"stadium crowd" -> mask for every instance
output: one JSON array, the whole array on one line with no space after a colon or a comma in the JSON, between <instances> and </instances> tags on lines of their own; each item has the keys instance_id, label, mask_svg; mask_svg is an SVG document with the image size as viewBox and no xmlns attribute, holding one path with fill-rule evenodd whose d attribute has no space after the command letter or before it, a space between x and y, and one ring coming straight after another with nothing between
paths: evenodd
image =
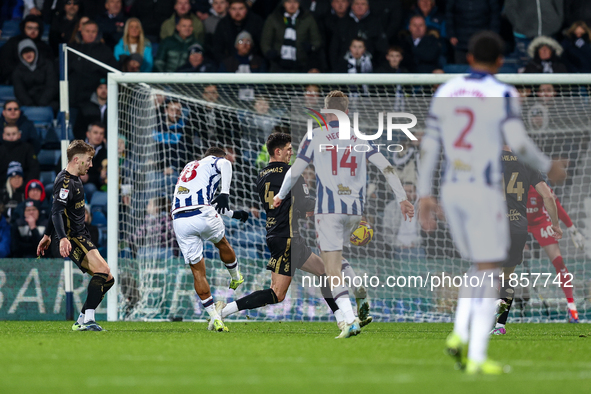
<instances>
[{"instance_id":1,"label":"stadium crowd","mask_svg":"<svg viewBox=\"0 0 591 394\"><path fill-rule=\"evenodd\" d=\"M48 219L53 180L60 168L57 132L59 43L63 43L124 72L216 72L255 73L276 72L403 73L466 72L467 42L476 31L487 29L499 32L506 43L506 72L557 73L591 73L591 1L581 0L323 0L105 0L5 0L0 8L0 90L2 137L0 145L0 257L32 257ZM269 100L244 87L237 93L240 99L250 102L251 111L220 114L217 106L186 108L179 102L166 100L157 104L160 117L157 139L165 145L174 143L166 135L175 134L173 155L163 155L162 167L152 180L168 185L190 156L210 141L223 142L232 153L232 161L243 169L236 182L251 182L264 159L263 140L272 130L282 130L277 118L284 109L271 107ZM105 211L93 207L105 204L106 174L107 70L69 52L68 57L72 137L85 140L97 149L90 174L82 178L89 203L97 195L87 218L99 247L104 240ZM387 241L395 255L432 255L429 250L453 250L452 245L429 244L429 235L419 234L419 228L404 226ZM414 161L419 159L415 147L409 146L402 157L391 157L400 171L411 166L403 180L408 194L415 196ZM152 200L145 211L146 222L168 227L164 200ZM551 85L530 89L525 95L546 98L549 108L555 93ZM206 102L224 101L224 93L212 84L205 87L201 95ZM313 84L303 91L307 102L317 100L323 91ZM435 243L450 240L442 224L441 234L431 237ZM145 226L129 236L130 244L143 237ZM120 138L120 154L125 161L125 138ZM398 229L401 223L383 223L384 228ZM153 241L171 247L172 239ZM380 206L375 209L386 213L392 207ZM562 152L571 152L562 142L558 148ZM556 147L556 143L544 150L551 155ZM572 173L576 157L569 157ZM529 122L537 121L533 112ZM188 119L185 110L193 114Z\"/></svg>"}]
</instances>

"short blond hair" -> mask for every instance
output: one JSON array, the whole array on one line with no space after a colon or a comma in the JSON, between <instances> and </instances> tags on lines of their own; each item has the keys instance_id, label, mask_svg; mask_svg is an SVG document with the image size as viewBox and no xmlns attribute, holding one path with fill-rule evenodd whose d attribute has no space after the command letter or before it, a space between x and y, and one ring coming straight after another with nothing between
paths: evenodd
<instances>
[{"instance_id":1,"label":"short blond hair","mask_svg":"<svg viewBox=\"0 0 591 394\"><path fill-rule=\"evenodd\" d=\"M80 154L89 154L94 156L95 150L92 146L85 142L81 140L75 140L70 143L67 149L67 158L68 162L71 162L75 155Z\"/></svg>"},{"instance_id":2,"label":"short blond hair","mask_svg":"<svg viewBox=\"0 0 591 394\"><path fill-rule=\"evenodd\" d=\"M341 91L337 90L332 90L325 98L325 109L334 109L339 110L345 113L348 109L349 100L346 94Z\"/></svg>"}]
</instances>

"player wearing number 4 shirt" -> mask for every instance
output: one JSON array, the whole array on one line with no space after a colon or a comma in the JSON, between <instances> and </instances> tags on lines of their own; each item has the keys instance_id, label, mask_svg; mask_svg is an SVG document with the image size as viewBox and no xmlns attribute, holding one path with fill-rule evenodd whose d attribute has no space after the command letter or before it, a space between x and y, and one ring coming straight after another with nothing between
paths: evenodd
<instances>
[{"instance_id":1,"label":"player wearing number 4 shirt","mask_svg":"<svg viewBox=\"0 0 591 394\"><path fill-rule=\"evenodd\" d=\"M314 129L311 139L305 138L300 145L296 161L286 175L280 190L274 198L274 206L278 208L309 163L313 162L315 167L317 191L315 214L317 241L326 270L327 275L330 279L335 278L334 284L341 284L332 288L334 299L346 319L338 339L356 335L360 332L360 326L355 320L347 288L340 282L342 263L342 251L344 243L349 241L352 232L358 227L364 207L367 180L366 175L366 160L370 161L380 169L394 192L401 207L402 215L410 220L414 215L414 206L406 199L406 194L393 167L374 145L370 145L369 152L363 140L358 141L351 128L347 130L340 128L337 115L329 112L325 117L328 125ZM331 91L325 99L325 109L336 110L348 115L349 98L342 91ZM349 139L343 138L344 133L351 135ZM365 145L362 149L353 149L359 145Z\"/></svg>"},{"instance_id":2,"label":"player wearing number 4 shirt","mask_svg":"<svg viewBox=\"0 0 591 394\"><path fill-rule=\"evenodd\" d=\"M426 122L427 129L421 144L421 161L418 190L420 199L419 206L421 224L426 230L433 227L437 202L431 195L433 172L439 160L440 151L443 146L446 165L440 193L444 212L455 244L464 258L474 262L468 273L468 284L460 288L453 331L446 341L447 351L468 374L501 374L504 370L502 365L487 359L489 333L494 321L495 308L498 297L498 283L481 284L480 277L498 278L500 264L506 260L509 243L509 228L501 185L502 177L501 155L503 139L524 163L548 173L550 179L557 180L565 178L564 166L545 157L528 137L520 115L519 95L515 88L500 82L493 76L503 64L503 41L496 33L484 31L471 36L467 58L472 70L469 75L455 78L439 87L432 101L429 115Z\"/></svg>"},{"instance_id":3,"label":"player wearing number 4 shirt","mask_svg":"<svg viewBox=\"0 0 591 394\"><path fill-rule=\"evenodd\" d=\"M273 133L268 137L266 144L270 157L270 162L259 174L257 181L257 192L267 215L266 225L267 243L271 256L267 268L271 273L271 284L270 288L254 292L223 307L221 313L222 319L241 310L260 308L266 305L279 303L284 300L296 269L300 269L320 277L321 292L338 321L340 312L332 296L326 281L324 265L320 257L313 253L299 234L298 220L306 217L308 212L312 212L314 208L314 199L309 196L307 185L301 175L289 195L287 201L278 208L273 207L273 196L278 192L290 166L288 165L293 153L290 135L282 133Z\"/></svg>"},{"instance_id":4,"label":"player wearing number 4 shirt","mask_svg":"<svg viewBox=\"0 0 591 394\"><path fill-rule=\"evenodd\" d=\"M226 153L222 148L212 147L205 152L203 159L191 162L186 165L180 175L175 187L172 206L173 227L180 248L183 254L185 261L190 267L194 277L194 286L203 306L211 318L207 329L220 332L228 330L215 307L206 275L205 264L203 256L204 241L211 241L218 248L220 256L231 276L230 288L234 290L245 281L238 268L238 264L235 253L225 236L225 228L220 214L247 222L249 214L244 211L229 211L229 195L232 176L232 167L230 161L225 159ZM215 193L221 182L221 193L214 198Z\"/></svg>"},{"instance_id":5,"label":"player wearing number 4 shirt","mask_svg":"<svg viewBox=\"0 0 591 394\"><path fill-rule=\"evenodd\" d=\"M528 230L543 248L555 268L557 275L560 275L560 280L561 286L567 300L568 318L570 323L578 323L578 314L573 295L572 278L572 274L569 274L562 257L558 242L552 235L552 224L549 213L540 200L541 196L534 190L530 188L527 205ZM584 238L574 225L571 219L560 203L558 199L554 196L558 212L558 218L565 224L573 242L576 248L582 250L584 247Z\"/></svg>"},{"instance_id":6,"label":"player wearing number 4 shirt","mask_svg":"<svg viewBox=\"0 0 591 394\"><path fill-rule=\"evenodd\" d=\"M516 155L512 153L508 146L504 146L502 155L503 173L503 184L504 194L507 205L507 216L509 220L510 236L510 246L507 260L502 263L502 268L504 281L500 285L500 298L496 312L497 322L491 333L495 335L503 335L507 333L505 327L514 296L514 287L510 285L510 276L515 270L516 266L523 262L523 252L528 236L527 201L530 188L540 195L552 221L550 224L552 237L560 238L562 233L559 227L556 204L549 188L538 171L532 169L521 163Z\"/></svg>"},{"instance_id":7,"label":"player wearing number 4 shirt","mask_svg":"<svg viewBox=\"0 0 591 394\"><path fill-rule=\"evenodd\" d=\"M95 321L95 311L106 294L115 282L108 265L98 252L95 246L90 240L90 235L85 226L85 205L84 190L80 176L86 175L92 165L92 161L95 151L93 147L80 140L75 140L67 148L68 165L58 174L54 183L53 201L51 219L37 248L37 256L43 255L51 245L53 257L69 257L79 268L84 273L89 273L92 277L88 286L87 298L78 319L72 326L72 331L100 331L104 330Z\"/></svg>"}]
</instances>

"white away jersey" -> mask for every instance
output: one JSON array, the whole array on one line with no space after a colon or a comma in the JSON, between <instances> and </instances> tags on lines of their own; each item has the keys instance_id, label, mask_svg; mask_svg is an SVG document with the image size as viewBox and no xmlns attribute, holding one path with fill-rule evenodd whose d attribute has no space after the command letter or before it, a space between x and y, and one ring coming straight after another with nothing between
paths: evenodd
<instances>
[{"instance_id":1,"label":"white away jersey","mask_svg":"<svg viewBox=\"0 0 591 394\"><path fill-rule=\"evenodd\" d=\"M339 128L338 121L331 121L328 125L328 131L324 128L317 128L313 130L313 138L310 140L306 138L301 142L297 157L309 163L313 162L315 167L317 195L315 213L319 214L334 213L357 215L362 215L367 179L367 169L366 162L367 158L378 152L377 148L367 141L358 140L351 128L350 133L350 140L339 140Z\"/></svg>"},{"instance_id":2,"label":"white away jersey","mask_svg":"<svg viewBox=\"0 0 591 394\"><path fill-rule=\"evenodd\" d=\"M223 158L214 156L209 156L201 160L189 162L184 168L179 177L175 187L172 208L173 214L187 210L193 209L197 206L209 205L221 181L221 163L229 161Z\"/></svg>"},{"instance_id":3,"label":"white away jersey","mask_svg":"<svg viewBox=\"0 0 591 394\"><path fill-rule=\"evenodd\" d=\"M488 185L500 185L502 177L501 156L503 142L502 125L506 120L520 116L520 104L517 90L512 86L502 83L490 74L474 72L468 76L455 78L442 85L437 91L432 101L427 126L426 138L434 138L440 142L444 149L446 164L443 180L447 182L474 183Z\"/></svg>"}]
</instances>

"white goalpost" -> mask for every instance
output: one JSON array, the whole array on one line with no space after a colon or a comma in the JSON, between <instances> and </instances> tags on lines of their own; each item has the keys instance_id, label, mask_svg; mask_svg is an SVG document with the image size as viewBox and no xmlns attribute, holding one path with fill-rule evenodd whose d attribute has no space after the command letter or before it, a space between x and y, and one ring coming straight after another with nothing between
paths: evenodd
<instances>
[{"instance_id":1,"label":"white goalpost","mask_svg":"<svg viewBox=\"0 0 591 394\"><path fill-rule=\"evenodd\" d=\"M198 320L205 317L195 294L190 273L178 251L167 215L169 211L174 184L185 163L198 157L211 144L221 145L231 153L234 171L231 196L232 208L251 210L254 216L245 224L226 221L227 238L235 249L246 281L237 297L269 285L270 277L265 268L269 256L264 241L265 218L254 184L258 172L267 160L263 146L265 137L273 131L291 132L295 148L304 135L309 117L293 108L321 109L323 96L335 88L348 94L355 109L371 117L383 109L414 114L419 119L414 131L421 134L430 99L438 86L458 74L340 74L110 73L108 79L108 152L107 259L117 283L107 296L108 320ZM589 146L591 74L499 74L497 79L516 86L523 95L523 119L533 140L549 155L564 160L569 171L565 185L556 185L555 192L577 227L587 237L586 251L576 249L567 235L559 243L566 265L574 277L575 298L582 320L591 318L591 310L587 300L591 286L591 154ZM462 274L468 266L458 255L449 236L444 218L440 219L437 230L432 233L419 232L410 257L403 255L397 233L399 225L389 220L395 211L390 203L393 198L383 178L370 168L365 215L374 229L374 238L367 247L349 247L345 253L358 275L395 276L417 276L426 281L429 275ZM378 321L451 321L457 291L451 286L432 290L427 287L368 289L374 319ZM248 317L257 320L292 320L329 321L331 316L322 298L296 284L302 278L296 275L289 295L283 303L248 313ZM513 321L547 322L564 320L566 313L564 296L560 287L554 286L527 286L516 293L519 301L512 312ZM386 152L387 158L394 163L403 182L412 185L416 180L417 161L421 159L416 146L401 138L402 152ZM213 249L208 246L205 250L206 265L214 299L229 299L236 295L227 288L228 275ZM554 272L553 267L542 249L533 240L518 273ZM314 224L309 221L300 221L302 233L310 246L314 246ZM372 133L373 124L360 122L364 132Z\"/></svg>"}]
</instances>

